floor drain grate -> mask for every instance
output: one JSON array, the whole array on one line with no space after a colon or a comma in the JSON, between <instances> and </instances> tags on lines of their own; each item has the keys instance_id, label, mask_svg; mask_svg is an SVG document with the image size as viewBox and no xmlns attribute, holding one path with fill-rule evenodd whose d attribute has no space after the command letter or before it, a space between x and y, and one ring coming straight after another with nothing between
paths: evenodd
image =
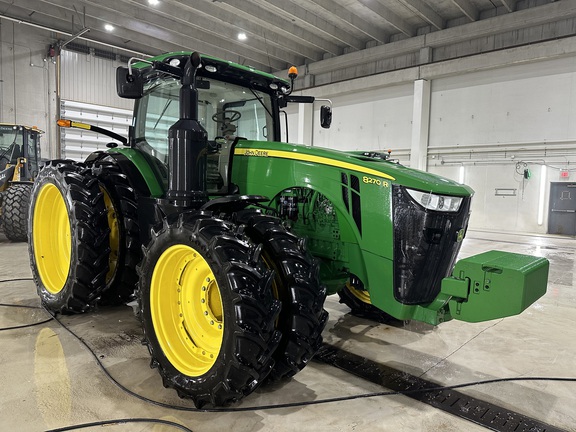
<instances>
[{"instance_id":1,"label":"floor drain grate","mask_svg":"<svg viewBox=\"0 0 576 432\"><path fill-rule=\"evenodd\" d=\"M417 377L382 364L377 363L363 357L342 350L325 343L316 355L314 359L336 367L394 391L409 391L408 397L423 402L441 410L498 432L566 432L563 430L526 416L484 401L469 396L454 390L426 390L439 387L441 385Z\"/></svg>"}]
</instances>

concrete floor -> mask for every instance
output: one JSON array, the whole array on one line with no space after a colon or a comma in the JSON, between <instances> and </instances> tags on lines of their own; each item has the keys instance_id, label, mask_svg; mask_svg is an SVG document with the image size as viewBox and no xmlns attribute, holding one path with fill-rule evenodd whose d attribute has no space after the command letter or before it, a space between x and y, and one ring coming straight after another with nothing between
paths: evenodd
<instances>
[{"instance_id":1,"label":"concrete floor","mask_svg":"<svg viewBox=\"0 0 576 432\"><path fill-rule=\"evenodd\" d=\"M183 411L155 406L124 392L105 375L90 352L55 321L22 329L0 331L0 359L2 382L0 397L0 431L39 431L103 420L129 418L154 418L177 422L196 432L211 431L395 431L481 431L485 428L404 396L387 396L289 408L215 413ZM447 385L503 377L576 377L576 314L575 239L546 236L533 237L470 231L460 257L495 249L545 256L552 262L547 295L519 316L477 324L452 321L436 327L415 323L399 327L376 323L351 316L334 295L325 302L331 318L324 334L326 342L380 363ZM159 374L150 368L147 350L140 344L141 330L131 308L127 306L62 318L63 322L92 348L110 374L130 391L154 400L183 407L194 408L189 401L179 399L173 390L163 388ZM464 388L462 392L569 431L576 431L576 383L521 381ZM386 390L324 363L313 362L288 383L259 389L235 408L308 401ZM31 277L26 244L9 243L0 233L0 280ZM0 283L0 303L39 306L32 280ZM0 306L0 329L49 319L43 310ZM173 432L174 426L138 423L89 428L84 430Z\"/></svg>"}]
</instances>

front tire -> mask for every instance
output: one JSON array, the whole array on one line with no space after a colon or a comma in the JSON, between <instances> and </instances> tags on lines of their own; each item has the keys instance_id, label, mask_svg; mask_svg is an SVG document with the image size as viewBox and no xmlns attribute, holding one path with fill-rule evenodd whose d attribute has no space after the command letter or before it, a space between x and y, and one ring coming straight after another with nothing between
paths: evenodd
<instances>
[{"instance_id":1,"label":"front tire","mask_svg":"<svg viewBox=\"0 0 576 432\"><path fill-rule=\"evenodd\" d=\"M31 193L31 202L29 220L29 252L32 272L42 303L51 311L57 313L73 313L84 312L92 306L105 286L105 277L108 270L108 228L106 220L106 211L97 180L92 176L87 168L71 161L50 161L39 173Z\"/></svg>"},{"instance_id":2,"label":"front tire","mask_svg":"<svg viewBox=\"0 0 576 432\"><path fill-rule=\"evenodd\" d=\"M372 305L369 292L363 289L362 284L357 278L353 277L338 293L340 300L339 302L347 305L351 310L351 314L358 317L385 324L393 324L402 322L373 305ZM360 286L357 289L356 285ZM352 284L353 281L355 285Z\"/></svg>"},{"instance_id":3,"label":"front tire","mask_svg":"<svg viewBox=\"0 0 576 432\"><path fill-rule=\"evenodd\" d=\"M5 235L10 240L16 242L22 242L27 241L28 235L28 218L30 199L31 185L27 184L13 184L5 191L2 203L2 215Z\"/></svg>"},{"instance_id":4,"label":"front tire","mask_svg":"<svg viewBox=\"0 0 576 432\"><path fill-rule=\"evenodd\" d=\"M273 365L272 354L279 343L280 333L275 330L274 323L281 306L280 302L272 298L270 287L272 276L258 260L257 248L238 232L233 225L198 212L188 212L168 219L162 229L154 234L145 252L140 271L139 297L145 340L152 357L151 366L157 367L166 387L173 387L181 397L191 397L198 408L208 404L219 406L237 401L254 390L267 376Z\"/></svg>"}]
</instances>

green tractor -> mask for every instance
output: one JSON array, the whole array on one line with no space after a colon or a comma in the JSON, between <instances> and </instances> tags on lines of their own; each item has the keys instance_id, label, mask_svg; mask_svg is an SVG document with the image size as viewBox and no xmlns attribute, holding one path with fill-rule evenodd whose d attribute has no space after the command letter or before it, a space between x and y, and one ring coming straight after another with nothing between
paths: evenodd
<instances>
[{"instance_id":1,"label":"green tractor","mask_svg":"<svg viewBox=\"0 0 576 432\"><path fill-rule=\"evenodd\" d=\"M30 193L33 181L39 170L39 142L42 131L34 127L10 124L0 124L0 225L3 229L6 236L10 241L22 242L27 240L28 226L28 210Z\"/></svg>"},{"instance_id":2,"label":"green tractor","mask_svg":"<svg viewBox=\"0 0 576 432\"><path fill-rule=\"evenodd\" d=\"M370 152L342 152L281 142L281 112L288 103L315 103L314 97L290 95L297 72L290 70L290 82L245 66L194 53L174 52L146 60L133 59L117 71L118 96L136 99L133 123L127 139L112 132L81 123L60 121L61 126L82 128L106 134L122 144L110 143L107 152L95 152L83 164L62 160L50 161L40 173L32 191L29 248L32 270L43 305L55 313L79 313L101 304L117 304L137 298L147 347L165 385L173 388L182 396L191 397L197 406L226 404L240 400L265 381L291 377L306 365L320 346L327 315L323 307L326 294L337 294L355 313L378 319L418 320L434 324L454 318L478 322L519 313L546 292L548 263L545 259L494 251L455 262L468 222L472 189L452 181L404 167L382 154ZM322 127L330 125L331 109L326 105L320 109Z\"/></svg>"}]
</instances>

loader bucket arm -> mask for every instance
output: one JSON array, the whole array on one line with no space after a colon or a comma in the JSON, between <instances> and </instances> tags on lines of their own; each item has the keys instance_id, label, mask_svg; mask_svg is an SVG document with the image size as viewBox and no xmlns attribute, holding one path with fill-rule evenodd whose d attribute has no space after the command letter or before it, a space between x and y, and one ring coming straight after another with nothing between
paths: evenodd
<instances>
[{"instance_id":1,"label":"loader bucket arm","mask_svg":"<svg viewBox=\"0 0 576 432\"><path fill-rule=\"evenodd\" d=\"M15 167L11 166L1 171L0 172L0 191L1 191L5 190L8 184L13 178Z\"/></svg>"}]
</instances>

